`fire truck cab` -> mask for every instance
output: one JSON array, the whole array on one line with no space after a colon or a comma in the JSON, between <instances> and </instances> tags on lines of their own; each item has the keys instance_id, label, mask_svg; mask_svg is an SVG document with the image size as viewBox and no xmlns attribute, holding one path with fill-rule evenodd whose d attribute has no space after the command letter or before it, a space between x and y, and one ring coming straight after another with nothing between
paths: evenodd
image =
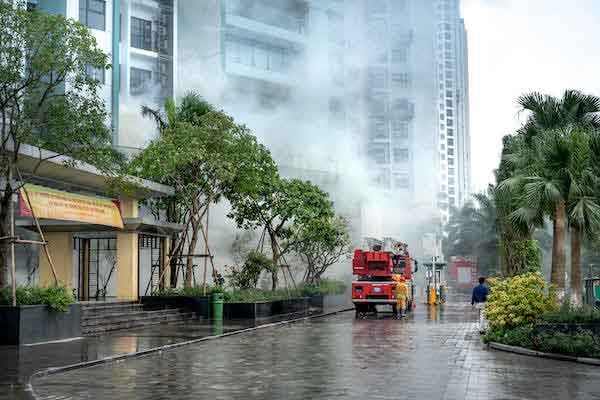
<instances>
[{"instance_id":1,"label":"fire truck cab","mask_svg":"<svg viewBox=\"0 0 600 400\"><path fill-rule=\"evenodd\" d=\"M400 275L404 277L408 289L407 310L411 310L413 306L414 290L413 280L412 261L406 245L398 241L392 246L394 251L383 251L380 245L373 246L372 250L355 249L352 262L354 279L352 286L352 300L355 306L356 318L361 318L370 313L378 314L377 305L391 306L393 313L397 314L396 303L396 284L393 280L393 275Z\"/></svg>"}]
</instances>

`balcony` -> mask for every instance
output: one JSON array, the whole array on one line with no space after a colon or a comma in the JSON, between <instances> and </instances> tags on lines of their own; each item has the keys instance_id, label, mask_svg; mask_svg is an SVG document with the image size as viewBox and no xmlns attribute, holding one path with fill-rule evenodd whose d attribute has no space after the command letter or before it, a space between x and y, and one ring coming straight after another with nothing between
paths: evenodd
<instances>
[{"instance_id":1,"label":"balcony","mask_svg":"<svg viewBox=\"0 0 600 400\"><path fill-rule=\"evenodd\" d=\"M276 26L270 25L248 18L232 14L227 14L226 21L229 31L237 36L241 36L250 39L263 40L267 40L272 43L276 44L287 45L291 44L299 46L304 46L307 41L306 36L300 32L295 32Z\"/></svg>"},{"instance_id":2,"label":"balcony","mask_svg":"<svg viewBox=\"0 0 600 400\"><path fill-rule=\"evenodd\" d=\"M274 83L278 85L289 86L296 85L299 83L297 79L285 73L262 69L252 66L239 63L227 62L225 66L225 73L250 79Z\"/></svg>"}]
</instances>

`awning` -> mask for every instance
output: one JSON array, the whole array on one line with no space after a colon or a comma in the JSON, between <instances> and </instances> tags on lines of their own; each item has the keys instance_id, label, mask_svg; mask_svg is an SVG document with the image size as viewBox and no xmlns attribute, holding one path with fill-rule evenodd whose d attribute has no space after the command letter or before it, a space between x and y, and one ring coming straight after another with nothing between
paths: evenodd
<instances>
[{"instance_id":1,"label":"awning","mask_svg":"<svg viewBox=\"0 0 600 400\"><path fill-rule=\"evenodd\" d=\"M124 229L117 229L107 226L69 221L64 221L43 219L39 219L41 229L45 232L132 232L145 233L166 236L183 231L185 227L183 224L177 224L168 222L156 221L151 217L138 217L134 218L123 218ZM24 217L18 217L16 221L16 226L37 231L35 224L32 218Z\"/></svg>"}]
</instances>

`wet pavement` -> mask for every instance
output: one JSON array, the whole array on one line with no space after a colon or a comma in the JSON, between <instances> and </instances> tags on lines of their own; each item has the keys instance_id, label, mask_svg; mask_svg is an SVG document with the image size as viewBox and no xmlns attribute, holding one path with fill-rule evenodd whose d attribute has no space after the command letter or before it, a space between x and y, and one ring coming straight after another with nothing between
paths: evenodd
<instances>
[{"instance_id":1,"label":"wet pavement","mask_svg":"<svg viewBox=\"0 0 600 400\"><path fill-rule=\"evenodd\" d=\"M26 346L0 346L0 399L13 399L28 398L24 391L31 375L35 372L48 368L67 365L96 360L111 356L141 351L161 346L190 340L221 333L234 331L254 326L254 321L241 321L228 321L220 326L216 327L205 321L187 321L179 323L153 325L145 327L105 334L98 336L91 336L69 341Z\"/></svg>"},{"instance_id":2,"label":"wet pavement","mask_svg":"<svg viewBox=\"0 0 600 400\"><path fill-rule=\"evenodd\" d=\"M355 320L353 313L345 313L330 317L258 330L253 332L195 344L141 358L38 378L33 382L36 395L46 399L334 399L600 399L600 367L543 359L487 350L476 331L476 314L465 302L436 306L432 311L421 305L406 319L399 321L383 316L377 319Z\"/></svg>"}]
</instances>

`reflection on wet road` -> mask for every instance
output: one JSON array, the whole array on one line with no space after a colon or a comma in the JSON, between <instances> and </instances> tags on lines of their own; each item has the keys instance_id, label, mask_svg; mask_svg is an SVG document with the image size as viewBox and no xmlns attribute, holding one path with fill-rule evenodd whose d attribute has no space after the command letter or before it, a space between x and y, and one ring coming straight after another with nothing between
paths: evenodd
<instances>
[{"instance_id":1,"label":"reflection on wet road","mask_svg":"<svg viewBox=\"0 0 600 400\"><path fill-rule=\"evenodd\" d=\"M439 306L432 310L421 304L410 317L400 321L382 316L378 319L356 320L351 312L332 317L259 330L255 332L197 344L143 358L55 375L34 381L35 394L47 399L118 399L333 399L579 399L600 398L600 368L577 364L488 351L481 343L476 328L476 315L465 302Z\"/></svg>"}]
</instances>

